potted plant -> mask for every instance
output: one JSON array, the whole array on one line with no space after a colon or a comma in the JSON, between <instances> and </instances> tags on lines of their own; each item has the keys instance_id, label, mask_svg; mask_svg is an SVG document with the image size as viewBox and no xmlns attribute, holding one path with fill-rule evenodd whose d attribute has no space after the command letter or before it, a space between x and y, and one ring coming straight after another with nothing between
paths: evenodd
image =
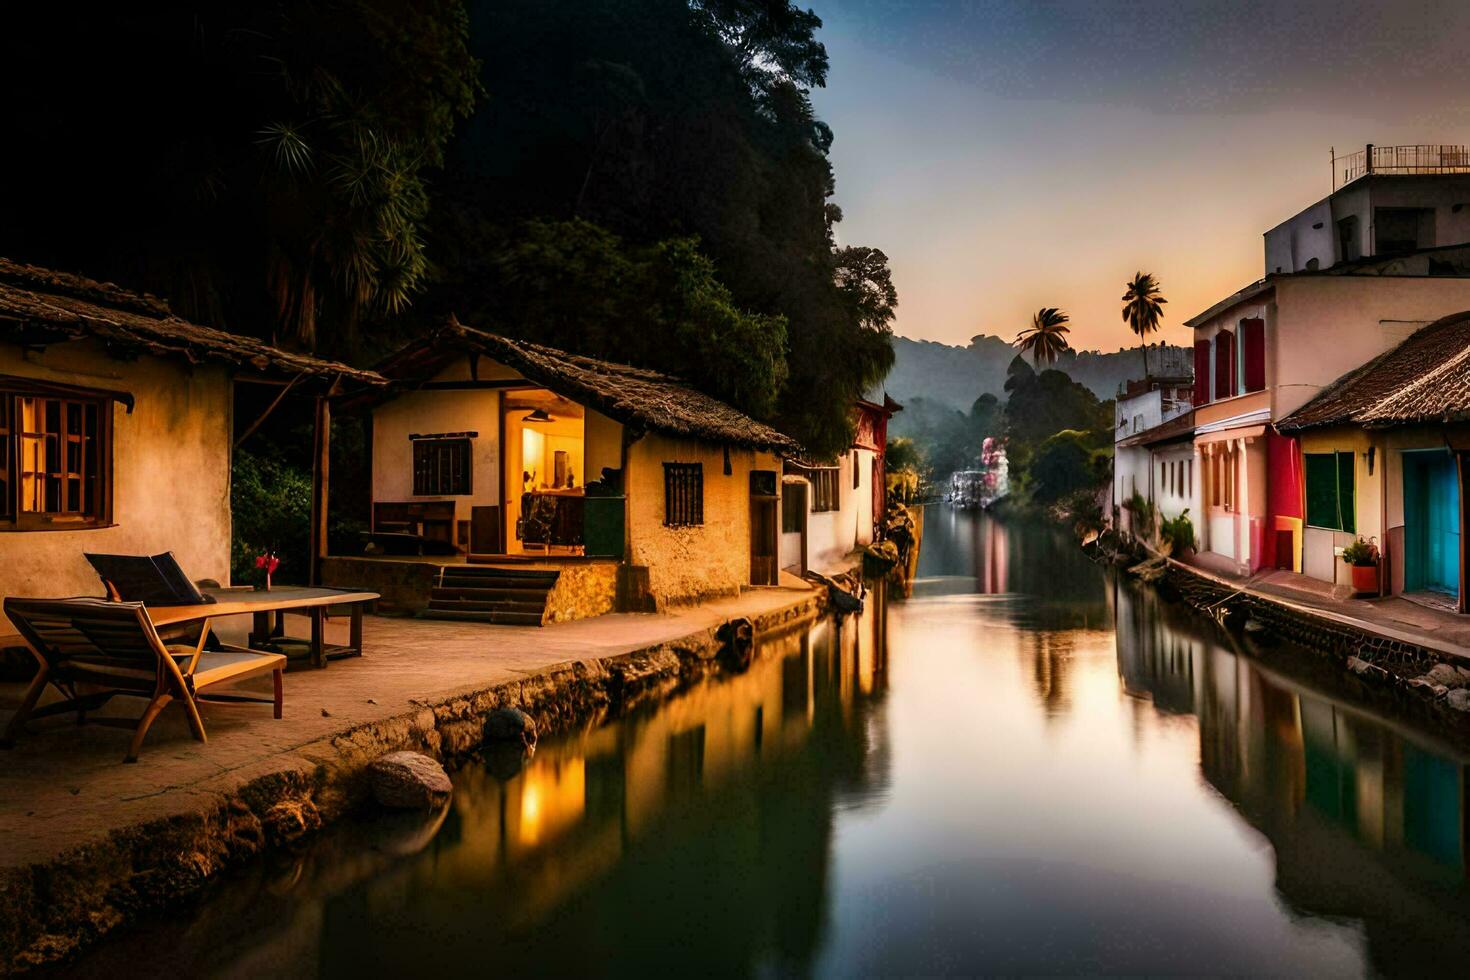
<instances>
[{"instance_id":1,"label":"potted plant","mask_svg":"<svg viewBox=\"0 0 1470 980\"><path fill-rule=\"evenodd\" d=\"M1360 536L1355 541L1343 549L1342 559L1350 566L1352 586L1356 593L1364 593L1375 594L1379 592L1379 552L1374 539L1366 540Z\"/></svg>"}]
</instances>

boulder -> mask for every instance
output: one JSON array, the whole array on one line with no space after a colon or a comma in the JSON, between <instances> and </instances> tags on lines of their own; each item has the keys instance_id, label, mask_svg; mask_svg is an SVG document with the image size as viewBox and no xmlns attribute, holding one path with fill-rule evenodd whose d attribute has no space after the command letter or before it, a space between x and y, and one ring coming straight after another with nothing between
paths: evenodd
<instances>
[{"instance_id":1,"label":"boulder","mask_svg":"<svg viewBox=\"0 0 1470 980\"><path fill-rule=\"evenodd\" d=\"M1449 688L1461 688L1466 686L1466 675L1461 669L1449 664L1441 663L1436 665L1423 676L1435 684L1443 685Z\"/></svg>"},{"instance_id":2,"label":"boulder","mask_svg":"<svg viewBox=\"0 0 1470 980\"><path fill-rule=\"evenodd\" d=\"M498 708L487 716L485 724L485 737L487 741L507 741L516 742L526 747L535 746L537 739L537 727L534 719L518 708Z\"/></svg>"},{"instance_id":3,"label":"boulder","mask_svg":"<svg viewBox=\"0 0 1470 980\"><path fill-rule=\"evenodd\" d=\"M1462 712L1470 712L1470 689L1464 688L1457 688L1449 691L1445 700L1449 707Z\"/></svg>"},{"instance_id":4,"label":"boulder","mask_svg":"<svg viewBox=\"0 0 1470 980\"><path fill-rule=\"evenodd\" d=\"M369 765L369 777L374 797L381 806L396 809L429 809L441 805L448 800L453 788L448 776L443 768L436 760L417 752L404 751L386 754Z\"/></svg>"}]
</instances>

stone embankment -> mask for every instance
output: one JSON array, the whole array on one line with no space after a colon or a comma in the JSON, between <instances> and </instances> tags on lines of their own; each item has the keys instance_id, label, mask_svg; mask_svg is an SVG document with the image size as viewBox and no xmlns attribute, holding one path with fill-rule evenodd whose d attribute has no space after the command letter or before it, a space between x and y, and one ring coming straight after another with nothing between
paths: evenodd
<instances>
[{"instance_id":1,"label":"stone embankment","mask_svg":"<svg viewBox=\"0 0 1470 980\"><path fill-rule=\"evenodd\" d=\"M1209 575L1175 560L1146 553L1134 545L1106 535L1085 546L1095 559L1117 565L1121 571L1155 587L1164 600L1181 602L1213 618L1239 640L1245 652L1264 661L1276 661L1294 670L1318 673L1352 686L1354 695L1366 703L1377 704L1463 738L1470 738L1470 651L1461 654L1374 630L1372 624L1326 615L1296 603Z\"/></svg>"},{"instance_id":2,"label":"stone embankment","mask_svg":"<svg viewBox=\"0 0 1470 980\"><path fill-rule=\"evenodd\" d=\"M523 679L419 704L414 711L351 727L296 752L294 759L311 761L259 775L189 811L164 819L113 829L103 841L67 851L50 861L0 871L0 974L12 974L64 959L130 921L193 897L216 876L276 849L293 847L321 828L369 804L372 797L372 763L391 753L417 752L452 768L504 731L512 708L544 735L596 723L629 707L665 696L715 674L738 671L749 662L711 627L628 654L559 664ZM826 590L813 590L785 605L752 618L755 638L803 626L825 611Z\"/></svg>"}]
</instances>

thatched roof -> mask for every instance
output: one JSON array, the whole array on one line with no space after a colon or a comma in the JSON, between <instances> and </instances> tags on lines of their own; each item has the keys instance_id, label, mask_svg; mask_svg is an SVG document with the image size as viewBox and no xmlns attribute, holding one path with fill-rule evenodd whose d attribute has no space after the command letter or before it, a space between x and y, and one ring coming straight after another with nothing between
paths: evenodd
<instances>
[{"instance_id":1,"label":"thatched roof","mask_svg":"<svg viewBox=\"0 0 1470 980\"><path fill-rule=\"evenodd\" d=\"M681 380L658 372L574 354L531 342L515 340L465 326L451 317L447 324L416 341L377 366L381 374L408 387L430 379L455 358L466 354L481 355L507 365L529 380L630 427L674 436L696 438L709 442L784 453L800 452L796 440L693 388Z\"/></svg>"},{"instance_id":2,"label":"thatched roof","mask_svg":"<svg viewBox=\"0 0 1470 980\"><path fill-rule=\"evenodd\" d=\"M1329 425L1352 424L1371 428L1410 424L1470 421L1470 311L1450 315L1419 330L1397 346L1337 380L1277 425L1278 430L1288 432Z\"/></svg>"},{"instance_id":3,"label":"thatched roof","mask_svg":"<svg viewBox=\"0 0 1470 980\"><path fill-rule=\"evenodd\" d=\"M256 339L235 335L190 322L172 313L165 301L149 295L133 293L118 286L0 258L0 340L29 344L46 344L91 337L122 356L138 353L180 358L193 363L212 361L251 368L264 374L290 377L315 376L372 385L386 384L382 376L334 361L281 350Z\"/></svg>"}]
</instances>

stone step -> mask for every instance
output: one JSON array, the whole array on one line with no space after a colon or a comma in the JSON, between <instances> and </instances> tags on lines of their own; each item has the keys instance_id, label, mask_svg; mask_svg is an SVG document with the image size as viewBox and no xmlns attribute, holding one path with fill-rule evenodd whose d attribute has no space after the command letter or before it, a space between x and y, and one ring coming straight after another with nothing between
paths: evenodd
<instances>
[{"instance_id":1,"label":"stone step","mask_svg":"<svg viewBox=\"0 0 1470 980\"><path fill-rule=\"evenodd\" d=\"M513 588L467 587L454 585L431 588L431 599L469 599L483 601L518 601L533 602L543 606L549 593L549 589L537 588Z\"/></svg>"},{"instance_id":2,"label":"stone step","mask_svg":"<svg viewBox=\"0 0 1470 980\"><path fill-rule=\"evenodd\" d=\"M448 578L479 579L515 579L541 582L554 584L560 573L556 570L513 567L503 567L465 564L461 565L440 566L441 577Z\"/></svg>"},{"instance_id":3,"label":"stone step","mask_svg":"<svg viewBox=\"0 0 1470 980\"><path fill-rule=\"evenodd\" d=\"M448 575L441 578L437 584L440 588L478 590L505 590L536 591L542 593L549 592L556 582L536 579L514 578L491 578L485 579Z\"/></svg>"},{"instance_id":4,"label":"stone step","mask_svg":"<svg viewBox=\"0 0 1470 980\"><path fill-rule=\"evenodd\" d=\"M428 608L438 610L482 611L491 612L495 611L527 613L539 616L544 612L545 602L493 599L484 599L436 596L431 599Z\"/></svg>"},{"instance_id":5,"label":"stone step","mask_svg":"<svg viewBox=\"0 0 1470 980\"><path fill-rule=\"evenodd\" d=\"M451 610L435 609L431 607L418 613L420 619L475 621L499 625L541 626L541 617L539 613L518 612Z\"/></svg>"}]
</instances>

